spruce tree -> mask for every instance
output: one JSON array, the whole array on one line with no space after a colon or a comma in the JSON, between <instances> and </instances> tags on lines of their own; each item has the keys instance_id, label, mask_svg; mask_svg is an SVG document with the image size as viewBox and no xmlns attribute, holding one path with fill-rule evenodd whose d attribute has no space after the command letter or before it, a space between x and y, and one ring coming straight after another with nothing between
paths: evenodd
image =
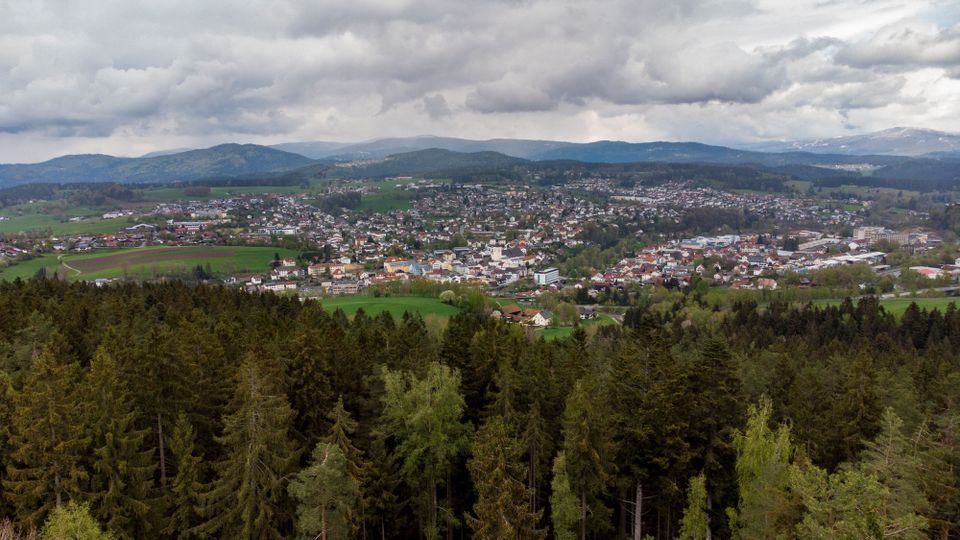
<instances>
[{"instance_id":1,"label":"spruce tree","mask_svg":"<svg viewBox=\"0 0 960 540\"><path fill-rule=\"evenodd\" d=\"M530 490L524 483L525 472L521 459L523 446L509 435L507 426L502 417L494 416L476 432L473 455L469 463L469 469L477 495L473 516L467 516L467 522L478 540L529 540L545 538L546 531L537 528L543 511L533 512L529 509Z\"/></svg>"},{"instance_id":2,"label":"spruce tree","mask_svg":"<svg viewBox=\"0 0 960 540\"><path fill-rule=\"evenodd\" d=\"M362 455L362 451L355 447L350 439L357 428L358 424L344 408L343 397L341 396L332 410L328 413L327 420L332 424L327 436L323 438L323 442L331 443L338 447L346 460L351 475L358 483L362 482L364 466Z\"/></svg>"},{"instance_id":3,"label":"spruce tree","mask_svg":"<svg viewBox=\"0 0 960 540\"><path fill-rule=\"evenodd\" d=\"M916 448L911 440L903 434L903 421L888 407L883 414L881 421L881 431L875 440L867 443L862 458L860 469L864 474L873 475L886 490L881 511L881 516L885 524L884 536L899 535L903 537L913 536L922 537L927 527L926 519L919 517L929 509L929 502L923 492L920 477L922 464Z\"/></svg>"},{"instance_id":4,"label":"spruce tree","mask_svg":"<svg viewBox=\"0 0 960 540\"><path fill-rule=\"evenodd\" d=\"M88 452L90 438L84 435L76 397L76 387L79 377L79 368L76 363L62 363L46 348L39 350L22 392L16 396L10 443L13 449L10 462L7 466L8 477L4 482L5 494L15 507L18 519L25 524L38 526L52 509L82 496L82 486L88 475L82 460Z\"/></svg>"},{"instance_id":5,"label":"spruce tree","mask_svg":"<svg viewBox=\"0 0 960 540\"><path fill-rule=\"evenodd\" d=\"M586 539L589 518L601 528L607 523L602 519L609 511L598 497L603 494L611 479L615 466L613 462L614 447L610 429L610 420L605 401L586 380L582 379L576 382L566 404L563 417L564 448L566 459L566 470L572 486L580 500L580 540Z\"/></svg>"},{"instance_id":6,"label":"spruce tree","mask_svg":"<svg viewBox=\"0 0 960 540\"><path fill-rule=\"evenodd\" d=\"M142 443L150 430L135 428L134 424L137 414L134 404L120 378L118 368L112 357L101 348L96 352L84 385L86 426L92 437L91 471L89 488L91 509L94 516L104 524L110 532L119 538L141 538L149 532L151 523L147 516L151 509L148 503L155 469L150 451L141 451Z\"/></svg>"},{"instance_id":7,"label":"spruce tree","mask_svg":"<svg viewBox=\"0 0 960 540\"><path fill-rule=\"evenodd\" d=\"M297 455L288 434L293 412L280 388L280 376L273 359L266 355L260 359L254 351L245 355L236 375L237 386L230 408L230 414L224 418L224 434L216 439L223 447L225 455L215 466L217 475L210 488L204 495L204 513L207 520L201 527L201 532L225 538L246 539L282 538L288 533L289 517L285 493L288 476L296 465Z\"/></svg>"},{"instance_id":8,"label":"spruce tree","mask_svg":"<svg viewBox=\"0 0 960 540\"><path fill-rule=\"evenodd\" d=\"M13 510L4 494L4 482L7 478L6 464L12 450L11 442L13 418L15 409L15 392L9 377L5 372L0 371L0 514L5 516L12 515Z\"/></svg>"},{"instance_id":9,"label":"spruce tree","mask_svg":"<svg viewBox=\"0 0 960 540\"><path fill-rule=\"evenodd\" d=\"M178 416L170 441L170 452L176 472L170 485L170 513L163 534L183 540L199 537L195 529L200 522L199 510L202 503L201 497L204 487L202 482L203 464L202 458L197 452L195 441L195 432L186 415L182 413Z\"/></svg>"},{"instance_id":10,"label":"spruce tree","mask_svg":"<svg viewBox=\"0 0 960 540\"><path fill-rule=\"evenodd\" d=\"M350 516L357 501L358 483L349 470L349 463L338 446L328 442L319 442L314 450L308 467L298 473L288 486L289 493L297 502L297 512L296 527L299 537L305 540L347 540L350 532Z\"/></svg>"}]
</instances>

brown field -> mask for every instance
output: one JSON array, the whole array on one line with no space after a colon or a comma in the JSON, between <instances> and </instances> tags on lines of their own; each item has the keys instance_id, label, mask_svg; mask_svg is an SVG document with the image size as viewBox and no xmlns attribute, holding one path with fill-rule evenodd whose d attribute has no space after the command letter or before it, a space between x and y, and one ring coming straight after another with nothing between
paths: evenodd
<instances>
[{"instance_id":1,"label":"brown field","mask_svg":"<svg viewBox=\"0 0 960 540\"><path fill-rule=\"evenodd\" d=\"M172 248L168 249L155 249L138 252L137 251L117 253L94 258L71 260L68 265L84 273L90 273L115 268L121 268L125 266L146 265L163 262L203 258L229 258L235 256L232 251L197 248L189 248L183 249Z\"/></svg>"}]
</instances>

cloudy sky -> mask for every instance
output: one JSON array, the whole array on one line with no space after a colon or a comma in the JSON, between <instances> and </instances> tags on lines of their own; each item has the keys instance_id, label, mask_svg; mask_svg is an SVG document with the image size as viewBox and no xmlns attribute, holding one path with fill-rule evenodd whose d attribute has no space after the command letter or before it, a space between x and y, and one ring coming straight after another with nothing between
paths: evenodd
<instances>
[{"instance_id":1,"label":"cloudy sky","mask_svg":"<svg viewBox=\"0 0 960 540\"><path fill-rule=\"evenodd\" d=\"M390 0L96 0L0 0L0 162L35 161L66 153L91 152L133 155L166 148L203 147L225 142L355 141L381 137L430 134L476 138L513 137L573 140L696 140L719 143L848 135L902 125L960 131L960 0L480 0L452 1Z\"/></svg>"}]
</instances>

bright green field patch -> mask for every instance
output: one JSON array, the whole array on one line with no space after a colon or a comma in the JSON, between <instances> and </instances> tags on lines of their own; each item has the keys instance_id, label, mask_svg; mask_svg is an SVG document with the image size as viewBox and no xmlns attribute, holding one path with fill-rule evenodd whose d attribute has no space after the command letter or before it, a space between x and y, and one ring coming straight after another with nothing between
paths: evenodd
<instances>
[{"instance_id":1,"label":"bright green field patch","mask_svg":"<svg viewBox=\"0 0 960 540\"><path fill-rule=\"evenodd\" d=\"M283 194L294 194L311 192L312 188L306 188L298 186L242 186L214 187L210 189L210 193L202 196L185 194L184 188L165 188L147 189L142 192L143 201L156 202L171 202L185 200L207 200L229 198L244 195Z\"/></svg>"},{"instance_id":2,"label":"bright green field patch","mask_svg":"<svg viewBox=\"0 0 960 540\"><path fill-rule=\"evenodd\" d=\"M390 189L385 190L367 195L362 195L359 210L369 210L373 212L380 213L388 212L394 210L407 210L413 207L412 203L414 196L414 192L406 190Z\"/></svg>"},{"instance_id":3,"label":"bright green field patch","mask_svg":"<svg viewBox=\"0 0 960 540\"><path fill-rule=\"evenodd\" d=\"M545 340L549 341L569 337L574 332L574 327L557 327L555 328L547 328L543 329L542 334ZM618 323L608 316L600 314L596 319L582 321L581 325L585 327L594 326L600 326L614 324Z\"/></svg>"},{"instance_id":4,"label":"bright green field patch","mask_svg":"<svg viewBox=\"0 0 960 540\"><path fill-rule=\"evenodd\" d=\"M108 234L118 232L125 227L129 226L128 218L121 218L106 220L94 217L74 222L50 215L44 214L26 214L21 216L4 215L8 218L0 222L0 233L13 233L44 230L49 229L56 235Z\"/></svg>"},{"instance_id":5,"label":"bright green field patch","mask_svg":"<svg viewBox=\"0 0 960 540\"><path fill-rule=\"evenodd\" d=\"M0 280L12 281L18 278L23 279L28 279L32 277L42 268L46 268L48 275L52 276L54 272L58 272L62 271L55 255L45 255L27 261L19 262L12 266L0 268Z\"/></svg>"},{"instance_id":6,"label":"bright green field patch","mask_svg":"<svg viewBox=\"0 0 960 540\"><path fill-rule=\"evenodd\" d=\"M916 303L919 308L931 311L936 309L942 312L946 309L949 304L956 304L960 303L960 299L953 297L947 297L925 298L920 297L916 298L902 298L884 299L880 300L880 304L887 312L899 317L904 313L911 303ZM812 304L819 305L840 305L843 300L832 299L827 300L815 300Z\"/></svg>"},{"instance_id":7,"label":"bright green field patch","mask_svg":"<svg viewBox=\"0 0 960 540\"><path fill-rule=\"evenodd\" d=\"M423 317L430 315L436 315L442 317L451 317L460 311L457 307L441 302L438 298L422 297L384 297L362 296L343 296L339 297L324 298L319 301L327 311L333 311L339 308L348 316L352 317L361 307L367 315L374 316L387 311L395 318L399 318L406 312L417 312Z\"/></svg>"},{"instance_id":8,"label":"bright green field patch","mask_svg":"<svg viewBox=\"0 0 960 540\"><path fill-rule=\"evenodd\" d=\"M72 280L108 278L150 279L167 276L182 277L199 265L220 276L236 273L267 273L275 254L285 257L295 258L299 255L296 251L267 247L241 247L219 246L211 247L185 246L181 247L159 247L106 250L100 250L89 254L64 256L60 262L55 255L48 255L1 270L0 279L12 280L17 277L26 278L33 276L39 268L45 267L49 276L55 272Z\"/></svg>"}]
</instances>

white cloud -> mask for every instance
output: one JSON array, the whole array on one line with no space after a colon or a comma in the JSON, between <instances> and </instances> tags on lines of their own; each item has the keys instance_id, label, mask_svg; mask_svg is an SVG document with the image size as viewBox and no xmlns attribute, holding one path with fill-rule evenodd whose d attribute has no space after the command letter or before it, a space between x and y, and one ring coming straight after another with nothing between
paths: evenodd
<instances>
[{"instance_id":1,"label":"white cloud","mask_svg":"<svg viewBox=\"0 0 960 540\"><path fill-rule=\"evenodd\" d=\"M772 137L826 136L901 124L953 130L960 111L955 97L960 73L960 30L955 21L936 21L958 1L926 0L505 0L485 2L406 0L196 2L184 0L161 2L106 0L93 4L42 0L0 3L0 161L35 159L75 151L96 151L132 155L158 148L208 145L227 141L272 142L316 139L353 140L428 133L472 137L530 137L564 139L697 139L715 142Z\"/></svg>"}]
</instances>

